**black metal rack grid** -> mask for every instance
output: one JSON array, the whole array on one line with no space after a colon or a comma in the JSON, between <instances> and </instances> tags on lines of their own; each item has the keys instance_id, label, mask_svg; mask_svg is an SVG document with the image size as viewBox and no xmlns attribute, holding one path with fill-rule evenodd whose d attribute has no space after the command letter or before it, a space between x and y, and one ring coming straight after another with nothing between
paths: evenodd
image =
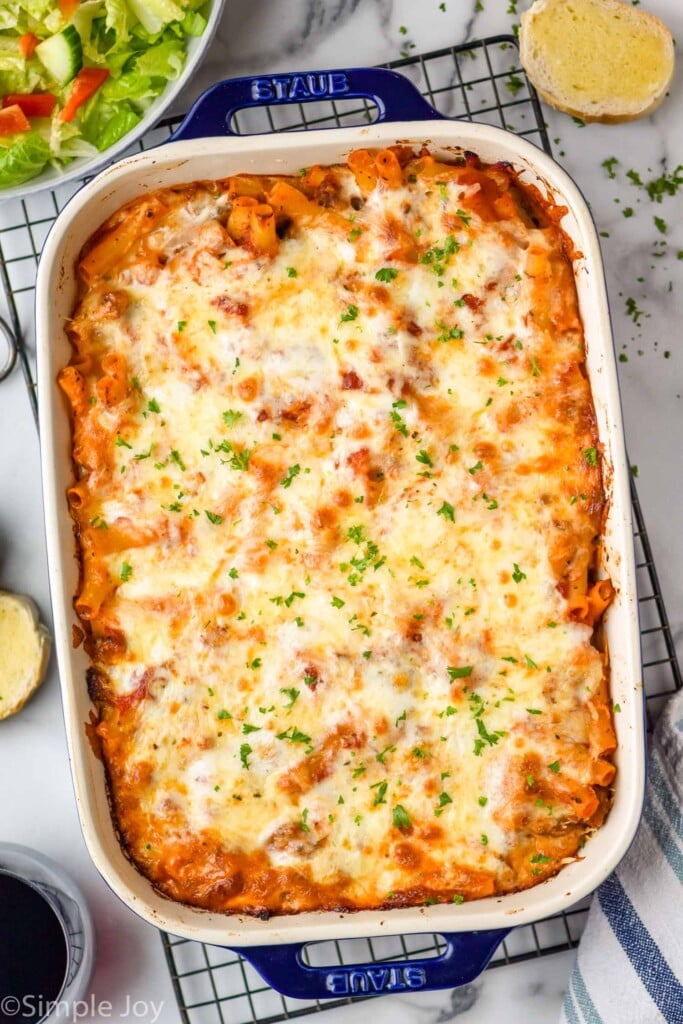
<instances>
[{"instance_id":1,"label":"black metal rack grid","mask_svg":"<svg viewBox=\"0 0 683 1024\"><path fill-rule=\"evenodd\" d=\"M512 36L497 36L477 42L404 58L385 65L408 76L439 111L450 117L483 122L513 130L549 153L551 149L538 100L519 63L516 41ZM270 1024L348 1004L352 1000L305 1001L283 997L267 986L249 964L227 949L184 940L162 933L162 940L183 1024ZM73 183L45 193L0 205L0 280L5 290L8 317L34 414L37 410L32 322L35 276L41 248L54 219L81 183ZM644 678L648 719L654 718L666 697L682 686L672 636L635 487L632 480L632 494ZM374 120L372 104L356 100L336 100L294 105L265 107L240 113L233 119L232 130L244 134L366 124ZM496 952L490 967L504 966L574 948L582 932L589 903L587 899L567 911L513 931ZM437 934L318 943L306 949L311 963L319 965L359 963L439 954L444 945ZM130 152L151 147L167 140L181 119L168 118Z\"/></svg>"}]
</instances>

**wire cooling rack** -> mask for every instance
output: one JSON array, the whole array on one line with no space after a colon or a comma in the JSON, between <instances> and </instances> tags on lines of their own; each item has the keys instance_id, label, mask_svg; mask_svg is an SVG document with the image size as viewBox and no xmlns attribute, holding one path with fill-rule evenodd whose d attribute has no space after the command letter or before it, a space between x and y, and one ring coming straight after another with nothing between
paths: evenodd
<instances>
[{"instance_id":1,"label":"wire cooling rack","mask_svg":"<svg viewBox=\"0 0 683 1024\"><path fill-rule=\"evenodd\" d=\"M517 45L513 36L496 36L481 41L393 61L386 66L405 73L436 108L447 116L492 124L516 132L550 153L551 149L539 102L519 63ZM183 1024L272 1024L350 1003L350 999L307 1001L283 997L265 984L248 962L224 948L161 935ZM0 280L6 296L8 322L35 417L37 413L32 317L36 268L43 242L57 214L78 187L78 183L0 206ZM632 492L643 664L648 721L653 720L666 697L682 685L671 632L634 482ZM369 102L343 99L281 107L264 107L234 116L232 130L244 134L366 124L374 121L375 111ZM567 911L513 931L497 950L490 967L498 967L575 948L583 928L589 903L586 899ZM417 935L318 943L305 950L311 963L319 966L360 963L440 954L444 946L438 935ZM172 118L162 121L136 148L147 149L166 140L181 120ZM0 334L6 331L0 318Z\"/></svg>"}]
</instances>

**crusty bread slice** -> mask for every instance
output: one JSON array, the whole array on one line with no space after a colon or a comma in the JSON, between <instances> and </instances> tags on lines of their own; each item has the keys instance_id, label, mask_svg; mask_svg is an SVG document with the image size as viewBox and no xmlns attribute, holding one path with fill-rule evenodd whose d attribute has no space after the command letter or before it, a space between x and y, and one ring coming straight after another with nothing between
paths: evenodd
<instances>
[{"instance_id":1,"label":"crusty bread slice","mask_svg":"<svg viewBox=\"0 0 683 1024\"><path fill-rule=\"evenodd\" d=\"M50 646L50 633L39 621L37 608L31 598L0 591L0 721L19 711L42 682L49 658Z\"/></svg>"},{"instance_id":2,"label":"crusty bread slice","mask_svg":"<svg viewBox=\"0 0 683 1024\"><path fill-rule=\"evenodd\" d=\"M669 29L656 17L619 0L538 0L522 16L519 36L521 61L529 78L543 99L554 107L587 121L614 123L636 119L653 111L663 99L672 77L674 66L674 45Z\"/></svg>"}]
</instances>

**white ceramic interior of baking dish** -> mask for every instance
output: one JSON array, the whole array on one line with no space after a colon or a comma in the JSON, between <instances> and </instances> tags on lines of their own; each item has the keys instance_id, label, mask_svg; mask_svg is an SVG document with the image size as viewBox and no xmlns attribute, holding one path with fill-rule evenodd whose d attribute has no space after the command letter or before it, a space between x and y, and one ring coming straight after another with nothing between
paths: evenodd
<instances>
[{"instance_id":1,"label":"white ceramic interior of baking dish","mask_svg":"<svg viewBox=\"0 0 683 1024\"><path fill-rule=\"evenodd\" d=\"M400 933L469 931L510 928L559 912L593 890L619 862L633 838L641 812L644 778L643 698L628 468L625 455L618 385L599 244L585 201L570 178L546 155L526 141L495 127L454 121L410 122L338 130L175 142L127 159L102 173L75 196L58 219L46 243L40 265L37 292L38 388L47 543L57 652L72 772L81 825L92 859L108 884L128 906L154 925L178 935L215 944L247 946ZM202 911L176 903L157 893L122 853L111 818L103 768L90 749L85 728L91 709L85 681L88 659L82 649L72 650L71 626L77 622L71 603L78 583L74 539L64 491L72 481L70 427L66 404L56 384L56 375L72 354L64 329L76 297L75 266L79 250L94 229L125 202L160 187L238 173L294 173L304 165L342 162L353 148L391 145L396 142L424 143L446 156L456 146L471 150L487 162L510 161L523 177L569 209L561 223L576 247L575 274L588 351L587 364L607 470L609 505L604 550L605 566L616 587L616 599L608 614L606 632L611 658L612 698L622 709L615 717L618 739L615 803L603 827L586 845L582 858L531 890L462 904L351 913L325 912L276 917L266 921Z\"/></svg>"}]
</instances>

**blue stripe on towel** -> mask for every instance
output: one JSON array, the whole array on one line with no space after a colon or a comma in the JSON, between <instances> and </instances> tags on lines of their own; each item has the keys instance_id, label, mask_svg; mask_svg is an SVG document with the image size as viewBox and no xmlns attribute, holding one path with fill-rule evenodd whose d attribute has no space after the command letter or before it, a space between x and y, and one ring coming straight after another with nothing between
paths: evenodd
<instances>
[{"instance_id":1,"label":"blue stripe on towel","mask_svg":"<svg viewBox=\"0 0 683 1024\"><path fill-rule=\"evenodd\" d=\"M661 761L659 752L655 746L653 748L649 763L649 773L659 798L678 837L683 841L683 815L678 804L678 798L674 793Z\"/></svg>"},{"instance_id":2,"label":"blue stripe on towel","mask_svg":"<svg viewBox=\"0 0 683 1024\"><path fill-rule=\"evenodd\" d=\"M565 997L563 1008L569 1024L582 1024L575 1007L574 1002L571 982Z\"/></svg>"},{"instance_id":3,"label":"blue stripe on towel","mask_svg":"<svg viewBox=\"0 0 683 1024\"><path fill-rule=\"evenodd\" d=\"M577 960L572 974L571 985L584 1018L587 1024L602 1024L602 1019L598 1013L587 989Z\"/></svg>"},{"instance_id":4,"label":"blue stripe on towel","mask_svg":"<svg viewBox=\"0 0 683 1024\"><path fill-rule=\"evenodd\" d=\"M598 889L598 900L615 935L627 954L646 991L667 1021L674 1021L683 1004L683 989L664 958L659 947L654 941L635 910L617 875L613 873Z\"/></svg>"},{"instance_id":5,"label":"blue stripe on towel","mask_svg":"<svg viewBox=\"0 0 683 1024\"><path fill-rule=\"evenodd\" d=\"M650 795L646 800L643 813L645 820L649 826L656 841L663 852L669 864L679 881L683 883L683 857L666 823L663 819Z\"/></svg>"}]
</instances>

